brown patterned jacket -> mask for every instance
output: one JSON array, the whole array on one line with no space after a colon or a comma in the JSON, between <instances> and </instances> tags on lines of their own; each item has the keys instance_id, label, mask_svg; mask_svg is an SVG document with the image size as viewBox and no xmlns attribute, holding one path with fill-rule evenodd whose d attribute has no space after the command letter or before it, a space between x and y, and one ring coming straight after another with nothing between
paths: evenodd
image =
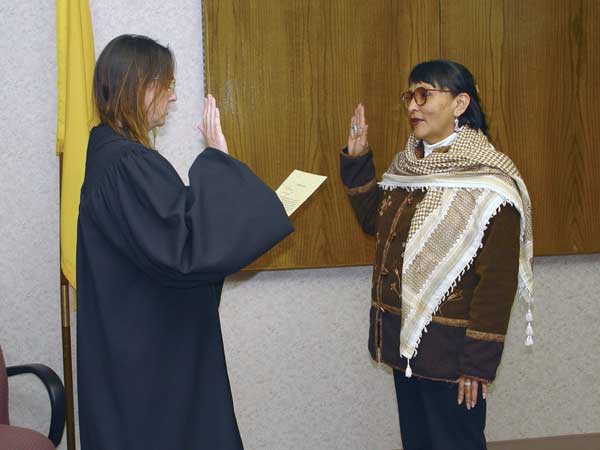
<instances>
[{"instance_id":1,"label":"brown patterned jacket","mask_svg":"<svg viewBox=\"0 0 600 450\"><path fill-rule=\"evenodd\" d=\"M512 305L517 290L519 255L519 214L513 206L505 205L491 220L486 231L478 254L455 288L441 305L423 335L416 354L411 360L413 376L455 383L462 374L489 382L493 381L501 358ZM345 148L341 155L341 175L357 218L365 232L376 237L376 253L373 271L372 298L368 347L373 360L404 371L406 367L406 358L400 358L399 343L401 320L401 274L403 251L414 211L426 192L419 190L410 192L403 189L384 191L377 186L371 150L354 157L349 156ZM448 151L442 148L435 151Z\"/></svg>"}]
</instances>

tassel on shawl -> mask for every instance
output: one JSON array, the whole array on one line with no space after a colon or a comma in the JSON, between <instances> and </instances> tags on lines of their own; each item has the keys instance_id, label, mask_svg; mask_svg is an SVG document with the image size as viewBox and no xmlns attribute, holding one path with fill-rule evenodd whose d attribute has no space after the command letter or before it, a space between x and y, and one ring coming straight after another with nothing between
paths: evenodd
<instances>
[{"instance_id":1,"label":"tassel on shawl","mask_svg":"<svg viewBox=\"0 0 600 450\"><path fill-rule=\"evenodd\" d=\"M526 336L525 345L528 346L532 346L533 344L533 329L532 324L533 318L530 305L527 313L526 314L525 318L527 322L526 332Z\"/></svg>"},{"instance_id":2,"label":"tassel on shawl","mask_svg":"<svg viewBox=\"0 0 600 450\"><path fill-rule=\"evenodd\" d=\"M412 376L412 370L410 366L410 359L407 359L407 366L405 372L406 379L407 378L411 378Z\"/></svg>"}]
</instances>

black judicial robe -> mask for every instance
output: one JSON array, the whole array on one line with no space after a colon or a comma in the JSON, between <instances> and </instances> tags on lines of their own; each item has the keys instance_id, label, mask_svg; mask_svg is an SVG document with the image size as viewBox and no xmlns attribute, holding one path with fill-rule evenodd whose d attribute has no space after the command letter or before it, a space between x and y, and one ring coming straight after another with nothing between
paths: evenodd
<instances>
[{"instance_id":1,"label":"black judicial robe","mask_svg":"<svg viewBox=\"0 0 600 450\"><path fill-rule=\"evenodd\" d=\"M239 450L243 448L235 416L225 360L218 310L224 277L244 267L291 232L292 226L277 196L242 163L216 149L208 148L196 158L189 172L190 186L185 186L170 163L157 152L121 137L108 127L102 125L93 129L89 140L85 177L81 192L77 249L77 285L78 299L77 332L78 388L81 450Z\"/></svg>"}]
</instances>

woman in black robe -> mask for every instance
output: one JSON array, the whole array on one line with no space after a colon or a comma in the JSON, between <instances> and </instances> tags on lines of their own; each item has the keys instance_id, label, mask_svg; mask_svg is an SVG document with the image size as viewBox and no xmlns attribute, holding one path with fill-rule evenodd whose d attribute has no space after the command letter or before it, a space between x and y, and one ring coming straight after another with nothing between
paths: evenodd
<instances>
[{"instance_id":1,"label":"woman in black robe","mask_svg":"<svg viewBox=\"0 0 600 450\"><path fill-rule=\"evenodd\" d=\"M91 131L88 147L85 177L81 192L77 249L77 283L79 306L77 315L79 420L82 450L239 450L243 448L235 417L225 361L218 309L224 277L244 267L289 234L293 228L277 196L243 164L228 155L214 98L206 97L201 129L209 146L197 157L189 172L190 186L185 186L170 163L153 148L148 133L165 122L169 103L176 100L174 88L174 59L169 49L146 37L123 35L110 42L99 57L94 74L94 99L102 123Z\"/></svg>"}]
</instances>

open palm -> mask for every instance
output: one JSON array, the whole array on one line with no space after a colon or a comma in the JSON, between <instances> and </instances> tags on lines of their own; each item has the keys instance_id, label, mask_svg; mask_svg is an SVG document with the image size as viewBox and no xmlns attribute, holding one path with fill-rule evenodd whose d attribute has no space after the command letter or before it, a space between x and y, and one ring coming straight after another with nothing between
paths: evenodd
<instances>
[{"instance_id":1,"label":"open palm","mask_svg":"<svg viewBox=\"0 0 600 450\"><path fill-rule=\"evenodd\" d=\"M216 106L216 102L214 98L210 93L205 98L203 115L202 120L198 127L205 139L207 146L223 151L224 153L228 153L227 143L221 127L220 116L219 110Z\"/></svg>"},{"instance_id":2,"label":"open palm","mask_svg":"<svg viewBox=\"0 0 600 450\"><path fill-rule=\"evenodd\" d=\"M364 105L358 104L351 119L350 130L348 141L348 154L351 156L355 156L361 154L368 146L367 134L368 130L368 125L366 125L365 116Z\"/></svg>"}]
</instances>

